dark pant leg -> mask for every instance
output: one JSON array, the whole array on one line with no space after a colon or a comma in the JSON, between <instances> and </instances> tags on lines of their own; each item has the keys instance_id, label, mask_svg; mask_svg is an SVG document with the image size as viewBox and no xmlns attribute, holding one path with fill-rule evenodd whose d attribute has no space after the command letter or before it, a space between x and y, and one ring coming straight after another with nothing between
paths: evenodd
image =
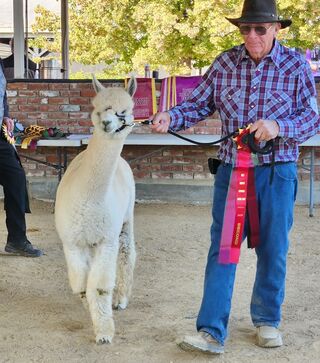
<instances>
[{"instance_id":1,"label":"dark pant leg","mask_svg":"<svg viewBox=\"0 0 320 363\"><path fill-rule=\"evenodd\" d=\"M6 222L8 233L7 241L11 242L11 244L18 247L24 243L26 239L26 224L25 217L26 207L28 210L26 190L26 177L15 150L13 146L9 144L0 137L0 183L3 187L5 200Z\"/></svg>"}]
</instances>

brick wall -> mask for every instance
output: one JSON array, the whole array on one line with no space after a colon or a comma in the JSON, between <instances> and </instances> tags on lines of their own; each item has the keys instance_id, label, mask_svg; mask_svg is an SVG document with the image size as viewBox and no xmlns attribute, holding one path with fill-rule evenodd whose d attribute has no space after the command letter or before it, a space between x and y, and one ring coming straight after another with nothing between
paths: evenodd
<instances>
[{"instance_id":1,"label":"brick wall","mask_svg":"<svg viewBox=\"0 0 320 363\"><path fill-rule=\"evenodd\" d=\"M26 126L36 124L48 127L59 127L63 132L78 133L89 133L92 126L90 116L92 110L91 99L95 94L90 81L60 81L30 80L25 82L13 81L8 84L8 99L11 117L15 117ZM213 147L183 146L172 146L166 147L152 146L126 145L123 151L123 155L130 163L137 181L149 179L160 180L206 180L211 178L207 165L208 156L215 156L217 148ZM21 158L28 177L49 177L57 174L56 170L47 166ZM220 122L216 116L212 118L198 123L196 127L186 130L185 134L220 134ZM19 153L53 163L57 163L57 150L53 148L38 147L36 151L25 150ZM134 129L134 133L149 133L151 129L147 126L142 126ZM122 81L114 81L102 82L107 86L119 87L123 85ZM309 178L309 173L305 170L299 167L299 176L301 180ZM77 148L69 150L69 162L81 150ZM309 152L308 148L301 148L300 164L303 157L307 157ZM315 179L320 181L320 167L316 166ZM320 154L320 147L316 152L317 164L319 164ZM318 102L320 106L320 83L317 83L319 95ZM157 90L159 91L161 83L157 82Z\"/></svg>"}]
</instances>

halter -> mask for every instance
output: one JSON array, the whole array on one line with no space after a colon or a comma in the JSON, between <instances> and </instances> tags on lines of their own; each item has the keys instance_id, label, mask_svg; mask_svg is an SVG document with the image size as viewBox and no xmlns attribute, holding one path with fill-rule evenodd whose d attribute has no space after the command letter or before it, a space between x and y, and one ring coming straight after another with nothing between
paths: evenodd
<instances>
[{"instance_id":1,"label":"halter","mask_svg":"<svg viewBox=\"0 0 320 363\"><path fill-rule=\"evenodd\" d=\"M125 129L125 128L129 126L131 127L135 124L126 124L125 115L121 114L118 114L116 111L115 115L119 118L118 119L122 121L122 126L114 131L116 132L120 132Z\"/></svg>"}]
</instances>

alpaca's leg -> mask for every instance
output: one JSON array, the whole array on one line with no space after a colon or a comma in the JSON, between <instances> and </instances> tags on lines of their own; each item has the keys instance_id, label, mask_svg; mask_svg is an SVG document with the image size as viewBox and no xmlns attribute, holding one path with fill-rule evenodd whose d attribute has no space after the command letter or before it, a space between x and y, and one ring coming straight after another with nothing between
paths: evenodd
<instances>
[{"instance_id":1,"label":"alpaca's leg","mask_svg":"<svg viewBox=\"0 0 320 363\"><path fill-rule=\"evenodd\" d=\"M117 271L117 275L116 286L114 294L114 307L120 309L124 309L127 307L131 292L133 281L133 273L135 264L136 256L133 227L133 217L131 220L124 224L120 236L120 244L118 260Z\"/></svg>"},{"instance_id":2,"label":"alpaca's leg","mask_svg":"<svg viewBox=\"0 0 320 363\"><path fill-rule=\"evenodd\" d=\"M97 344L111 343L114 333L114 323L112 315L112 297L116 276L116 265L118 249L118 243L115 247L103 242L96 247L95 254L89 274L86 294L95 332Z\"/></svg>"},{"instance_id":3,"label":"alpaca's leg","mask_svg":"<svg viewBox=\"0 0 320 363\"><path fill-rule=\"evenodd\" d=\"M80 294L80 298L85 294L87 282L87 278L89 269L89 254L88 250L81 249L76 247L70 248L64 244L64 251L68 269L68 273L70 285L74 294Z\"/></svg>"}]
</instances>

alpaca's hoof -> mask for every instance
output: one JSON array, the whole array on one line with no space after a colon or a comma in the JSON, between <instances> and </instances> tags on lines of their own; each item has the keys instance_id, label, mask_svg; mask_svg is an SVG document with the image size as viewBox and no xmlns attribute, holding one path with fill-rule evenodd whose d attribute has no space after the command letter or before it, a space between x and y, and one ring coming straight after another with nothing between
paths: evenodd
<instances>
[{"instance_id":1,"label":"alpaca's hoof","mask_svg":"<svg viewBox=\"0 0 320 363\"><path fill-rule=\"evenodd\" d=\"M125 310L128 306L128 302L126 302L128 301L116 304L113 305L113 309L116 310Z\"/></svg>"},{"instance_id":2,"label":"alpaca's hoof","mask_svg":"<svg viewBox=\"0 0 320 363\"><path fill-rule=\"evenodd\" d=\"M118 310L123 310L127 308L128 304L127 302L123 303L120 303L117 307Z\"/></svg>"},{"instance_id":3,"label":"alpaca's hoof","mask_svg":"<svg viewBox=\"0 0 320 363\"><path fill-rule=\"evenodd\" d=\"M107 344L111 344L112 340L112 336L104 335L100 334L96 336L96 344L99 345Z\"/></svg>"},{"instance_id":4,"label":"alpaca's hoof","mask_svg":"<svg viewBox=\"0 0 320 363\"><path fill-rule=\"evenodd\" d=\"M118 301L119 302L114 303L113 308L119 310L123 310L127 308L128 304L128 300L127 298L123 298Z\"/></svg>"}]
</instances>

